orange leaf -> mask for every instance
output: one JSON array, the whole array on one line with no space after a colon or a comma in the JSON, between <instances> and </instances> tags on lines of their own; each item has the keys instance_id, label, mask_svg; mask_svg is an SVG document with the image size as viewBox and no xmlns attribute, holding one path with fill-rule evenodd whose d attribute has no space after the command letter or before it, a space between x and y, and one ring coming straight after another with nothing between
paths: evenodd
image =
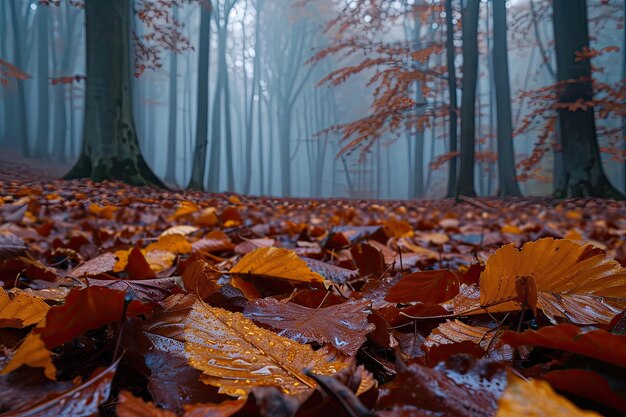
<instances>
[{"instance_id":1,"label":"orange leaf","mask_svg":"<svg viewBox=\"0 0 626 417\"><path fill-rule=\"evenodd\" d=\"M19 289L13 289L7 292L0 287L0 328L8 327L17 328L23 328L37 323L44 319L50 307L40 298L29 294Z\"/></svg>"},{"instance_id":2,"label":"orange leaf","mask_svg":"<svg viewBox=\"0 0 626 417\"><path fill-rule=\"evenodd\" d=\"M314 272L307 266L306 262L299 258L294 251L282 248L265 247L254 250L246 255L230 270L230 274L248 275L265 276L275 278L306 282L323 281L324 277Z\"/></svg>"},{"instance_id":3,"label":"orange leaf","mask_svg":"<svg viewBox=\"0 0 626 417\"><path fill-rule=\"evenodd\" d=\"M508 377L508 385L498 403L498 409L495 415L497 417L542 416L549 417L600 417L600 415L594 412L586 411L581 410L568 400L554 392L549 383L539 380L535 380L525 381L515 376Z\"/></svg>"},{"instance_id":4,"label":"orange leaf","mask_svg":"<svg viewBox=\"0 0 626 417\"><path fill-rule=\"evenodd\" d=\"M23 341L4 368L0 371L0 375L5 375L17 369L23 365L31 367L37 367L44 368L44 372L47 378L54 380L56 379L56 368L52 362L51 353L42 340L41 335L31 331Z\"/></svg>"},{"instance_id":5,"label":"orange leaf","mask_svg":"<svg viewBox=\"0 0 626 417\"><path fill-rule=\"evenodd\" d=\"M190 253L192 249L191 244L187 240L182 234L164 234L159 237L158 241L147 246L145 250L147 252L158 250L168 251L177 254L185 254Z\"/></svg>"},{"instance_id":6,"label":"orange leaf","mask_svg":"<svg viewBox=\"0 0 626 417\"><path fill-rule=\"evenodd\" d=\"M515 311L521 309L515 282L521 277L532 277L536 285L537 292L537 306L552 322L556 322L556 317L563 317L580 324L608 323L620 310L610 305L604 297L607 296L618 299L626 299L626 268L622 268L619 263L613 260L605 259L604 254L590 245L581 245L573 241L546 238L533 242L526 243L520 251L511 244L498 249L486 262L485 268L480 277L480 307L493 312ZM527 294L532 299L535 295Z\"/></svg>"},{"instance_id":7,"label":"orange leaf","mask_svg":"<svg viewBox=\"0 0 626 417\"><path fill-rule=\"evenodd\" d=\"M436 270L432 271L419 271L405 276L395 285L390 289L384 300L394 303L425 302L441 303L452 299L459 291L459 278L455 273L447 270Z\"/></svg>"}]
</instances>

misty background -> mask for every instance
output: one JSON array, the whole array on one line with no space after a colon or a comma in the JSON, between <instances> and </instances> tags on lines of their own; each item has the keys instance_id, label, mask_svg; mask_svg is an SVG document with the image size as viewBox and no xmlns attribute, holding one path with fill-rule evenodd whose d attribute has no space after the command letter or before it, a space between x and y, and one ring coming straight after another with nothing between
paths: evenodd
<instances>
[{"instance_id":1,"label":"misty background","mask_svg":"<svg viewBox=\"0 0 626 417\"><path fill-rule=\"evenodd\" d=\"M340 12L350 8L351 0L316 0L305 4L300 0L214 0L207 34L201 31L202 4L193 0L171 10L184 25L179 29L193 48L180 53L164 51L158 68L148 69L133 79L133 110L142 153L158 177L184 188L191 180L198 117L208 122L208 146L205 165L214 167L204 173L203 185L207 190L306 197L409 198L445 196L449 162L430 164L449 150L446 113L433 117L421 133L407 127L381 136L367 153L356 151L336 157L343 145L340 133L327 128L363 118L369 113L374 88L367 83L375 73L372 69L356 74L340 85L319 82L334 70L357 63L364 55L357 53L347 57L332 54L314 62L314 55L332 44L336 29L324 30ZM64 0L57 6L45 6L36 0L0 0L0 56L33 77L25 80L6 77L0 88L0 146L29 157L70 166L79 155L84 126L85 24L84 10ZM533 110L533 96L523 94L556 83L553 27L548 0L507 0L509 67L514 132ZM491 1L481 1L479 31L479 74L476 103L477 165L475 183L477 194L487 196L497 194L496 127ZM626 48L624 30L625 1L588 0L588 11L591 48L610 51L592 59L595 77L605 83L615 83L626 78ZM399 13L371 35L374 40L392 45L420 43L423 39L444 41L447 32L440 15L419 12L418 4L430 5L436 1L406 0L389 2ZM605 173L616 188L626 190L626 169L616 150L624 149L624 119L596 117ZM519 184L524 195L549 195L554 189L555 150L548 148L528 179ZM519 162L530 156L543 130L540 124L514 137L515 160ZM198 102L200 39L208 39L208 107L199 109ZM443 88L425 98L432 109L449 102L448 92ZM445 51L428 56L426 66L436 68L446 63ZM133 15L136 35L151 31ZM423 144L421 167L414 159L417 144ZM455 23L461 18L462 1L455 1ZM456 30L455 45L461 48L461 30ZM462 60L459 52L455 63L462 76ZM422 187L417 193L413 182L419 181ZM358 15L366 23L373 17Z\"/></svg>"}]
</instances>

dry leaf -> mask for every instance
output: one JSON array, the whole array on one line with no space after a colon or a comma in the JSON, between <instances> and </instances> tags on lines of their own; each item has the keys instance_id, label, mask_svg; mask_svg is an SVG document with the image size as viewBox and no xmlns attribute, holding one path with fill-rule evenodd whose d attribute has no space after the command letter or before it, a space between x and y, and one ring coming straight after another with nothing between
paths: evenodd
<instances>
[{"instance_id":1,"label":"dry leaf","mask_svg":"<svg viewBox=\"0 0 626 417\"><path fill-rule=\"evenodd\" d=\"M355 355L366 339L365 334L374 330L375 325L368 323L367 317L370 313L370 302L366 300L358 300L351 299L341 304L323 308L314 309L291 303L280 302L273 298L251 300L243 311L244 316L277 329L282 330L279 334L301 343L307 343L314 341L321 343L329 343L345 354L351 356Z\"/></svg>"},{"instance_id":2,"label":"dry leaf","mask_svg":"<svg viewBox=\"0 0 626 417\"><path fill-rule=\"evenodd\" d=\"M525 381L518 377L510 376L508 379L508 385L499 401L496 417L520 417L524 416L543 417L600 417L600 415L594 412L581 410L568 400L554 392L549 383L539 380L535 380Z\"/></svg>"},{"instance_id":3,"label":"dry leaf","mask_svg":"<svg viewBox=\"0 0 626 417\"><path fill-rule=\"evenodd\" d=\"M304 373L305 368L316 374L332 375L349 364L345 358L330 353L325 349L314 351L309 345L303 345L259 327L239 313L234 313L197 302L185 322L185 347L191 366L204 372L201 381L220 388L221 393L234 396L245 396L253 387L272 386L281 389L284 394L294 395L315 387L316 383Z\"/></svg>"},{"instance_id":4,"label":"dry leaf","mask_svg":"<svg viewBox=\"0 0 626 417\"><path fill-rule=\"evenodd\" d=\"M119 260L115 253L106 252L81 264L78 267L71 271L70 276L76 278L87 276L93 276L112 271L116 268L116 266Z\"/></svg>"},{"instance_id":5,"label":"dry leaf","mask_svg":"<svg viewBox=\"0 0 626 417\"><path fill-rule=\"evenodd\" d=\"M147 246L145 250L147 252L158 250L171 252L175 254L185 254L190 253L192 249L191 245L183 235L178 233L171 234L166 234L159 237L158 241Z\"/></svg>"},{"instance_id":6,"label":"dry leaf","mask_svg":"<svg viewBox=\"0 0 626 417\"><path fill-rule=\"evenodd\" d=\"M314 272L307 266L306 262L299 258L294 251L282 248L266 247L254 250L246 255L230 270L230 274L245 274L254 275L305 282L320 281L325 280L322 276Z\"/></svg>"},{"instance_id":7,"label":"dry leaf","mask_svg":"<svg viewBox=\"0 0 626 417\"><path fill-rule=\"evenodd\" d=\"M51 356L52 352L47 349L39 334L32 332L26 336L5 367L0 371L0 375L4 375L17 369L23 365L35 368L43 368L45 376L51 380L56 380L56 368L52 362Z\"/></svg>"},{"instance_id":8,"label":"dry leaf","mask_svg":"<svg viewBox=\"0 0 626 417\"><path fill-rule=\"evenodd\" d=\"M533 277L537 290L537 306L554 324L557 317L565 318L580 324L608 323L620 310L610 305L604 297L610 297L626 299L626 269L621 267L616 261L607 259L590 245L583 245L567 240L556 240L549 237L533 242L526 243L520 251L512 245L506 245L498 250L488 259L483 272L480 277L480 306L492 312L515 311L521 309L515 282L522 277ZM532 300L533 294L527 294L528 299Z\"/></svg>"},{"instance_id":9,"label":"dry leaf","mask_svg":"<svg viewBox=\"0 0 626 417\"><path fill-rule=\"evenodd\" d=\"M160 236L173 235L177 234L185 236L195 232L199 229L198 228L193 226L185 225L177 225L179 226L174 226L167 229L163 232L162 232Z\"/></svg>"},{"instance_id":10,"label":"dry leaf","mask_svg":"<svg viewBox=\"0 0 626 417\"><path fill-rule=\"evenodd\" d=\"M17 328L23 328L37 323L44 319L50 307L40 298L29 294L19 289L13 289L8 292L0 288L0 328L8 327Z\"/></svg>"}]
</instances>

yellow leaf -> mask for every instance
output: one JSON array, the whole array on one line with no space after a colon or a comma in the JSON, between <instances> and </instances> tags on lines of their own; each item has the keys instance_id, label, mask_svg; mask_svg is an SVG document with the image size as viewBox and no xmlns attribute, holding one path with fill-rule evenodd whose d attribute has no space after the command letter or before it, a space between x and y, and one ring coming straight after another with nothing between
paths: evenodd
<instances>
[{"instance_id":1,"label":"yellow leaf","mask_svg":"<svg viewBox=\"0 0 626 417\"><path fill-rule=\"evenodd\" d=\"M236 204L241 204L241 201L238 196L232 195L228 197L228 199L231 203Z\"/></svg>"},{"instance_id":2,"label":"yellow leaf","mask_svg":"<svg viewBox=\"0 0 626 417\"><path fill-rule=\"evenodd\" d=\"M217 211L215 207L208 207L202 211L196 220L196 224L199 226L212 227L216 226L218 224L219 220L217 216Z\"/></svg>"},{"instance_id":3,"label":"yellow leaf","mask_svg":"<svg viewBox=\"0 0 626 417\"><path fill-rule=\"evenodd\" d=\"M316 281L322 282L324 279L321 275L312 271L302 259L300 259L294 251L282 248L268 247L264 247L255 250L244 256L230 271L231 274L246 274L266 276L276 278L307 282Z\"/></svg>"},{"instance_id":4,"label":"yellow leaf","mask_svg":"<svg viewBox=\"0 0 626 417\"><path fill-rule=\"evenodd\" d=\"M131 250L119 250L114 253L118 260L115 265L113 269L113 272L120 272L124 271L128 263L128 259L130 251Z\"/></svg>"},{"instance_id":5,"label":"yellow leaf","mask_svg":"<svg viewBox=\"0 0 626 417\"><path fill-rule=\"evenodd\" d=\"M502 233L513 234L521 234L523 233L521 229L518 226L508 224L501 227L501 231Z\"/></svg>"},{"instance_id":6,"label":"yellow leaf","mask_svg":"<svg viewBox=\"0 0 626 417\"><path fill-rule=\"evenodd\" d=\"M8 327L17 328L23 328L37 323L44 319L50 307L40 298L29 294L17 289L13 289L8 292L0 288L0 328Z\"/></svg>"},{"instance_id":7,"label":"yellow leaf","mask_svg":"<svg viewBox=\"0 0 626 417\"><path fill-rule=\"evenodd\" d=\"M580 232L579 232L575 230L570 230L564 237L564 239L579 241L583 241L583 237Z\"/></svg>"},{"instance_id":8,"label":"yellow leaf","mask_svg":"<svg viewBox=\"0 0 626 417\"><path fill-rule=\"evenodd\" d=\"M114 214L118 209L118 207L108 205L104 206L99 206L95 204L91 204L88 208L88 211L97 217L100 217L104 219L112 219Z\"/></svg>"},{"instance_id":9,"label":"yellow leaf","mask_svg":"<svg viewBox=\"0 0 626 417\"><path fill-rule=\"evenodd\" d=\"M551 321L556 322L556 317L561 317L580 324L608 323L621 310L609 304L609 300L604 298L620 299L618 304L626 302L626 269L614 260L605 259L603 252L588 244L584 245L568 240L556 240L549 237L533 242L526 243L520 251L511 244L498 249L486 262L485 268L480 277L480 306L493 312L516 311L522 309L515 283L523 277L532 277L537 289L537 308L542 310ZM533 298L532 294L526 296Z\"/></svg>"},{"instance_id":10,"label":"yellow leaf","mask_svg":"<svg viewBox=\"0 0 626 417\"><path fill-rule=\"evenodd\" d=\"M325 349L315 351L308 345L303 345L265 329L259 327L239 313L235 313L197 302L185 321L184 339L188 360L191 366L203 372L201 379L204 383L221 388L220 393L235 396L245 396L253 387L266 386L273 386L281 389L284 394L294 395L315 387L316 382L303 373L307 369L316 374L325 375L332 375L348 365L350 360L338 354L333 355Z\"/></svg>"},{"instance_id":11,"label":"yellow leaf","mask_svg":"<svg viewBox=\"0 0 626 417\"><path fill-rule=\"evenodd\" d=\"M384 227L386 232L388 236L393 237L399 239L399 238L412 237L414 234L413 229L409 223L405 221L401 220L396 220L395 216L390 218L384 223Z\"/></svg>"},{"instance_id":12,"label":"yellow leaf","mask_svg":"<svg viewBox=\"0 0 626 417\"><path fill-rule=\"evenodd\" d=\"M549 383L539 380L535 380L525 381L515 376L511 375L508 379L508 385L499 401L499 407L495 417L600 417L600 415L594 412L581 410L568 400L556 393L552 388Z\"/></svg>"},{"instance_id":13,"label":"yellow leaf","mask_svg":"<svg viewBox=\"0 0 626 417\"><path fill-rule=\"evenodd\" d=\"M175 259L176 259L176 255L172 252L158 249L143 253L145 258L145 259L150 267L150 269L156 273L158 273L172 266Z\"/></svg>"},{"instance_id":14,"label":"yellow leaf","mask_svg":"<svg viewBox=\"0 0 626 417\"><path fill-rule=\"evenodd\" d=\"M172 235L176 234L185 236L195 232L199 229L198 228L193 226L185 225L177 225L179 226L174 226L169 228L163 232L162 232L160 236Z\"/></svg>"},{"instance_id":15,"label":"yellow leaf","mask_svg":"<svg viewBox=\"0 0 626 417\"><path fill-rule=\"evenodd\" d=\"M0 375L5 375L17 369L23 365L31 367L39 367L44 368L44 372L47 378L54 380L56 379L56 370L51 357L52 352L46 349L44 342L41 339L39 334L35 334L31 332L26 337L17 350L7 365L0 371Z\"/></svg>"},{"instance_id":16,"label":"yellow leaf","mask_svg":"<svg viewBox=\"0 0 626 417\"><path fill-rule=\"evenodd\" d=\"M173 219L178 219L186 217L200 210L200 207L196 204L190 201L181 201L176 211L170 218Z\"/></svg>"},{"instance_id":17,"label":"yellow leaf","mask_svg":"<svg viewBox=\"0 0 626 417\"><path fill-rule=\"evenodd\" d=\"M145 250L147 252L158 250L171 252L175 254L183 254L190 253L192 249L191 244L187 240L182 234L166 234L159 237L158 241L147 246Z\"/></svg>"}]
</instances>

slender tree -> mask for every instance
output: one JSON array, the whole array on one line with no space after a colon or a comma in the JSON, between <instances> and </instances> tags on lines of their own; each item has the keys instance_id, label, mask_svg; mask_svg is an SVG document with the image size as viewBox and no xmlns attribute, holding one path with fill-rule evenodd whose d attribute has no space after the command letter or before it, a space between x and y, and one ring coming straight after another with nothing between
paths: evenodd
<instances>
[{"instance_id":1,"label":"slender tree","mask_svg":"<svg viewBox=\"0 0 626 417\"><path fill-rule=\"evenodd\" d=\"M206 164L208 141L208 86L210 53L209 49L210 43L210 24L212 8L212 3L209 1L200 4L200 38L199 42L197 104L196 134L195 147L193 155L191 178L187 188L198 190L203 190Z\"/></svg>"},{"instance_id":2,"label":"slender tree","mask_svg":"<svg viewBox=\"0 0 626 417\"><path fill-rule=\"evenodd\" d=\"M468 0L463 23L463 86L461 110L461 139L460 172L457 191L459 195L471 196L475 195L474 181L475 161L475 109L476 89L478 74L478 28L480 0Z\"/></svg>"},{"instance_id":3,"label":"slender tree","mask_svg":"<svg viewBox=\"0 0 626 417\"><path fill-rule=\"evenodd\" d=\"M493 60L496 104L497 124L498 165L499 187L499 195L504 196L520 196L521 194L516 180L514 151L512 137L512 119L508 59L507 36L507 25L506 6L504 1L493 0L493 35L494 39L493 52Z\"/></svg>"},{"instance_id":4,"label":"slender tree","mask_svg":"<svg viewBox=\"0 0 626 417\"><path fill-rule=\"evenodd\" d=\"M455 63L456 53L454 43L454 28L452 0L445 0L446 26L446 45L447 79L449 98L448 108L449 126L449 150L452 154L457 152L457 112L458 108L457 97L457 80ZM449 162L448 175L447 197L457 196L457 159L455 155Z\"/></svg>"}]
</instances>

